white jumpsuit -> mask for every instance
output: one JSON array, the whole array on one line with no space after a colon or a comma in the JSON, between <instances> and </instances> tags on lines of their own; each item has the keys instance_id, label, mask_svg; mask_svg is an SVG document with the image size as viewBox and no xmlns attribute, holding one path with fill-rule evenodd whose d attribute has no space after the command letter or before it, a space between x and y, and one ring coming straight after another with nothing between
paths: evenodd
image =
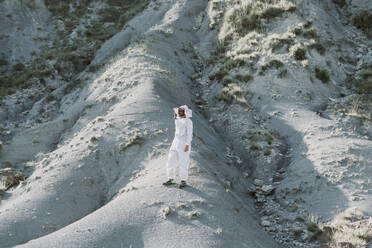
<instances>
[{"instance_id":1,"label":"white jumpsuit","mask_svg":"<svg viewBox=\"0 0 372 248\"><path fill-rule=\"evenodd\" d=\"M190 118L192 115L192 110L188 109L187 105L183 105L179 107L185 109L185 118L178 116L178 108L175 108L173 109L177 117L175 120L175 136L169 151L167 165L167 173L168 179L175 179L175 170L178 165L179 167L179 173L180 179L186 181L188 178L188 172L190 160L191 143L192 139L193 129L193 124ZM184 149L187 144L190 147L186 153Z\"/></svg>"}]
</instances>

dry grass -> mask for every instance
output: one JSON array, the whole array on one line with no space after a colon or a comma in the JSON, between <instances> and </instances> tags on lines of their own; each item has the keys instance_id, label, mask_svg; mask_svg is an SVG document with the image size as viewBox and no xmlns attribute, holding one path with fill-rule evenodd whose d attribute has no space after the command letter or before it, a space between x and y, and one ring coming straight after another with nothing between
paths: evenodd
<instances>
[{"instance_id":1,"label":"dry grass","mask_svg":"<svg viewBox=\"0 0 372 248\"><path fill-rule=\"evenodd\" d=\"M234 83L231 83L226 86L222 88L220 93L217 97L217 99L223 101L228 104L231 104L235 102L242 105L247 105L246 99L245 99L243 95L243 91L240 86Z\"/></svg>"},{"instance_id":2,"label":"dry grass","mask_svg":"<svg viewBox=\"0 0 372 248\"><path fill-rule=\"evenodd\" d=\"M243 0L236 3L226 14L224 22L224 25L230 27L239 34L242 35L248 32L253 30L262 31L263 27L263 20L270 20L283 15L283 13L288 12L294 11L296 9L294 4L287 0L262 0L258 1L252 0Z\"/></svg>"},{"instance_id":3,"label":"dry grass","mask_svg":"<svg viewBox=\"0 0 372 248\"><path fill-rule=\"evenodd\" d=\"M347 247L366 247L367 243L372 242L372 217L367 218L359 209L355 208L350 208L341 213L334 218L331 222L326 224L326 226L330 232L329 232L331 240L330 247L334 248Z\"/></svg>"}]
</instances>

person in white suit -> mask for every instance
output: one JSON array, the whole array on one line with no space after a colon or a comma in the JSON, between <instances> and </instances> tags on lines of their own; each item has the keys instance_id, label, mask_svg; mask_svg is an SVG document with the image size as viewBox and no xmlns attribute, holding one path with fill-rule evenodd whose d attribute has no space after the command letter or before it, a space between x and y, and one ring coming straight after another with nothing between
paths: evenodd
<instances>
[{"instance_id":1,"label":"person in white suit","mask_svg":"<svg viewBox=\"0 0 372 248\"><path fill-rule=\"evenodd\" d=\"M179 174L181 181L179 188L182 188L186 186L186 182L188 178L188 172L190 160L191 143L192 139L193 131L193 124L191 119L192 115L192 111L186 104L181 106L173 109L174 113L175 123L175 136L169 151L167 165L167 172L168 180L162 184L166 186L176 183L174 182L175 176L175 170L178 165L179 167Z\"/></svg>"}]
</instances>

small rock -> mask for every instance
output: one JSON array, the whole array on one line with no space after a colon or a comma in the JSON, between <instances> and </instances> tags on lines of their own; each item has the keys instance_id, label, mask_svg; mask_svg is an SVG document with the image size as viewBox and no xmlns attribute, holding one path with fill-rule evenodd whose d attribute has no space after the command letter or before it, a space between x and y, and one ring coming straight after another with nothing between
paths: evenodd
<instances>
[{"instance_id":1,"label":"small rock","mask_svg":"<svg viewBox=\"0 0 372 248\"><path fill-rule=\"evenodd\" d=\"M268 195L272 193L273 192L275 188L271 185L263 185L261 189L264 195Z\"/></svg>"},{"instance_id":2,"label":"small rock","mask_svg":"<svg viewBox=\"0 0 372 248\"><path fill-rule=\"evenodd\" d=\"M1 186L3 190L6 190L15 185L19 184L21 180L22 181L25 180L25 176L22 171L19 171L13 168L6 168L0 170L0 188Z\"/></svg>"},{"instance_id":3,"label":"small rock","mask_svg":"<svg viewBox=\"0 0 372 248\"><path fill-rule=\"evenodd\" d=\"M264 185L264 181L263 181L259 179L255 179L253 182L254 185L259 186L263 186Z\"/></svg>"},{"instance_id":4,"label":"small rock","mask_svg":"<svg viewBox=\"0 0 372 248\"><path fill-rule=\"evenodd\" d=\"M195 217L199 217L200 216L200 212L195 210L192 211L188 214L190 218Z\"/></svg>"},{"instance_id":5,"label":"small rock","mask_svg":"<svg viewBox=\"0 0 372 248\"><path fill-rule=\"evenodd\" d=\"M269 227L271 224L269 221L265 220L264 219L261 223L261 226L265 227Z\"/></svg>"},{"instance_id":6,"label":"small rock","mask_svg":"<svg viewBox=\"0 0 372 248\"><path fill-rule=\"evenodd\" d=\"M165 219L174 211L168 206L166 207L165 207L162 209L161 210L163 216Z\"/></svg>"}]
</instances>

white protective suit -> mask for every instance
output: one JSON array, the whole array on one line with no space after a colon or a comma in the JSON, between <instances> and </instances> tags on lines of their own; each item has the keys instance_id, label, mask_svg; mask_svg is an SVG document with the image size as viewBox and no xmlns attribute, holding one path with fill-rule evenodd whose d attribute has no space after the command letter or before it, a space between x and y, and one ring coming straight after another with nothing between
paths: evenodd
<instances>
[{"instance_id":1,"label":"white protective suit","mask_svg":"<svg viewBox=\"0 0 372 248\"><path fill-rule=\"evenodd\" d=\"M172 110L176 113L175 126L175 136L169 151L168 158L167 167L167 171L168 179L175 179L175 170L178 165L179 167L179 173L180 179L186 181L188 177L188 173L190 158L191 144L193 132L193 124L190 118L192 115L192 110L187 107L187 105L183 105ZM185 114L185 118L180 117L178 114L178 108L184 109ZM187 144L190 147L186 153L184 149Z\"/></svg>"}]
</instances>

